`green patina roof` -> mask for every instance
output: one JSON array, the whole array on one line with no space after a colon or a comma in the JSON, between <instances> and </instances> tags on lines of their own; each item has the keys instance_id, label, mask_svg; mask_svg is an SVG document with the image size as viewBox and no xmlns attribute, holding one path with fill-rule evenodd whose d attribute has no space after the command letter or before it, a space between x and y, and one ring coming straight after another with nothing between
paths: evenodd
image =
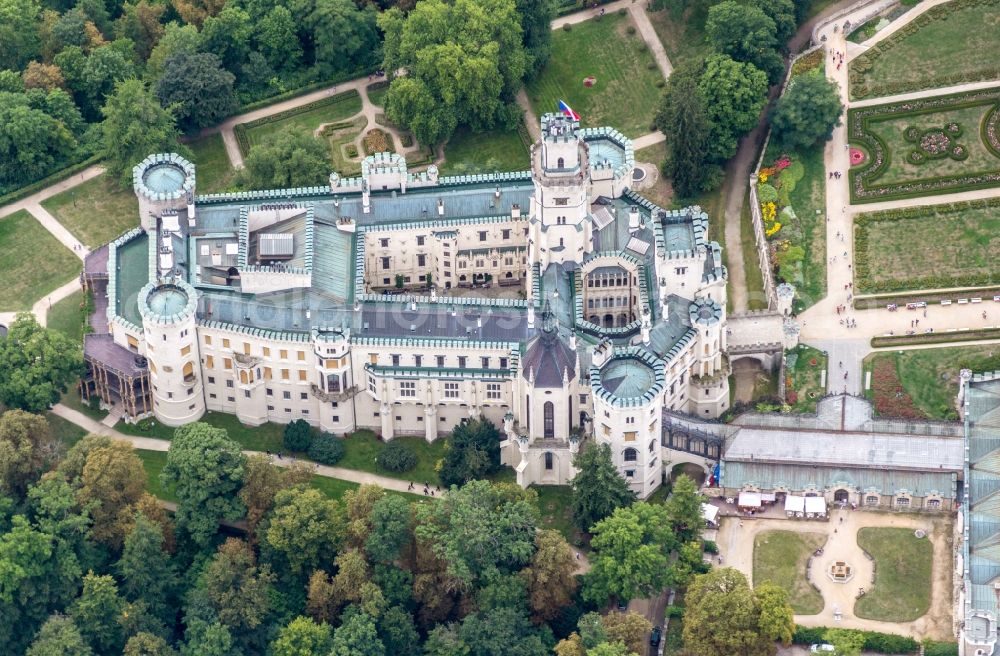
<instances>
[{"instance_id":1,"label":"green patina roof","mask_svg":"<svg viewBox=\"0 0 1000 656\"><path fill-rule=\"evenodd\" d=\"M162 317L166 317L178 314L184 309L188 301L187 295L181 290L175 287L167 287L165 286L150 293L147 299L147 304L152 311Z\"/></svg>"},{"instance_id":2,"label":"green patina roof","mask_svg":"<svg viewBox=\"0 0 1000 656\"><path fill-rule=\"evenodd\" d=\"M185 178L185 173L181 168L171 164L163 163L165 164L156 165L148 169L143 176L143 182L147 188L155 192L170 193L180 190L183 186Z\"/></svg>"},{"instance_id":3,"label":"green patina roof","mask_svg":"<svg viewBox=\"0 0 1000 656\"><path fill-rule=\"evenodd\" d=\"M601 369L601 385L619 399L640 398L651 389L655 381L655 375L652 369L639 360L632 358L619 358L613 360Z\"/></svg>"},{"instance_id":4,"label":"green patina roof","mask_svg":"<svg viewBox=\"0 0 1000 656\"><path fill-rule=\"evenodd\" d=\"M149 281L149 243L148 236L144 233L117 248L116 269L117 306L116 312L131 323L137 326L142 326L142 321L137 301L139 292Z\"/></svg>"}]
</instances>

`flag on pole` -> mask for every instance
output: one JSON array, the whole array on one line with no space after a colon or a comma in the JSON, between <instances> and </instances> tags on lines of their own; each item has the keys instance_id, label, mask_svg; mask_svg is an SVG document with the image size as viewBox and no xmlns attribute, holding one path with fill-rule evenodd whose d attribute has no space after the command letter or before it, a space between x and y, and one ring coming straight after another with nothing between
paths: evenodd
<instances>
[{"instance_id":1,"label":"flag on pole","mask_svg":"<svg viewBox=\"0 0 1000 656\"><path fill-rule=\"evenodd\" d=\"M580 115L574 111L571 107L562 100L558 101L559 110L562 114L574 120L579 121L580 119Z\"/></svg>"}]
</instances>

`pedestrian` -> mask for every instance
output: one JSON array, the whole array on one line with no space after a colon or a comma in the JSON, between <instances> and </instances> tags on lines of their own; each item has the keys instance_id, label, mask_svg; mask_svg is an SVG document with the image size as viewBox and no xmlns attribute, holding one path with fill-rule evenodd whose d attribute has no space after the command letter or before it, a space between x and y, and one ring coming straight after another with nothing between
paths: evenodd
<instances>
[{"instance_id":1,"label":"pedestrian","mask_svg":"<svg viewBox=\"0 0 1000 656\"><path fill-rule=\"evenodd\" d=\"M843 368L843 366L842 361L838 361L838 366L839 368Z\"/></svg>"},{"instance_id":2,"label":"pedestrian","mask_svg":"<svg viewBox=\"0 0 1000 656\"><path fill-rule=\"evenodd\" d=\"M575 556L576 560L580 560L580 553L578 552L576 552Z\"/></svg>"}]
</instances>

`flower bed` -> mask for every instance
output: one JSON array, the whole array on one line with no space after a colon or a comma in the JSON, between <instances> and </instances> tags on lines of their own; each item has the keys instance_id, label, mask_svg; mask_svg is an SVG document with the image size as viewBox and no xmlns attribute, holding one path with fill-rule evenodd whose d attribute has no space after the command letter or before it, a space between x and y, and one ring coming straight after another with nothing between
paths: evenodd
<instances>
[{"instance_id":1,"label":"flower bed","mask_svg":"<svg viewBox=\"0 0 1000 656\"><path fill-rule=\"evenodd\" d=\"M865 163L849 171L852 202L861 203L933 195L1000 186L1000 95L1000 87L963 93L852 109L848 110L848 138L853 145L866 151L869 156ZM979 134L969 134L959 143L963 130L958 120L949 120L944 125L929 123L929 117L939 117L943 114L962 116L980 126Z\"/></svg>"},{"instance_id":2,"label":"flower bed","mask_svg":"<svg viewBox=\"0 0 1000 656\"><path fill-rule=\"evenodd\" d=\"M386 152L393 151L392 143L386 132L378 128L374 128L366 133L363 140L363 146L366 154L369 155L380 152Z\"/></svg>"},{"instance_id":3,"label":"flower bed","mask_svg":"<svg viewBox=\"0 0 1000 656\"><path fill-rule=\"evenodd\" d=\"M904 390L896 369L895 362L887 358L874 360L871 379L871 395L876 413L880 416L900 418L923 418L924 414L916 408L911 397Z\"/></svg>"}]
</instances>

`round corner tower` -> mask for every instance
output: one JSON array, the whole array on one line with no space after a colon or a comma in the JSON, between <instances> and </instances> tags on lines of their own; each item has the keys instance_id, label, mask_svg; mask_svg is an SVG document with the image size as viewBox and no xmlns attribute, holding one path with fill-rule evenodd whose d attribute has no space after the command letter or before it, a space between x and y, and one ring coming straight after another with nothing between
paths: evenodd
<instances>
[{"instance_id":1,"label":"round corner tower","mask_svg":"<svg viewBox=\"0 0 1000 656\"><path fill-rule=\"evenodd\" d=\"M140 290L138 302L143 326L153 394L153 410L157 419L167 426L178 426L197 420L205 411L205 407L196 324L197 293L191 285L178 279L168 279L157 283L149 283Z\"/></svg>"},{"instance_id":2,"label":"round corner tower","mask_svg":"<svg viewBox=\"0 0 1000 656\"><path fill-rule=\"evenodd\" d=\"M150 231L156 229L156 220L166 212L184 209L193 202L196 187L195 165L175 153L160 153L149 156L133 168L133 188L139 202L140 220L143 229Z\"/></svg>"}]
</instances>

